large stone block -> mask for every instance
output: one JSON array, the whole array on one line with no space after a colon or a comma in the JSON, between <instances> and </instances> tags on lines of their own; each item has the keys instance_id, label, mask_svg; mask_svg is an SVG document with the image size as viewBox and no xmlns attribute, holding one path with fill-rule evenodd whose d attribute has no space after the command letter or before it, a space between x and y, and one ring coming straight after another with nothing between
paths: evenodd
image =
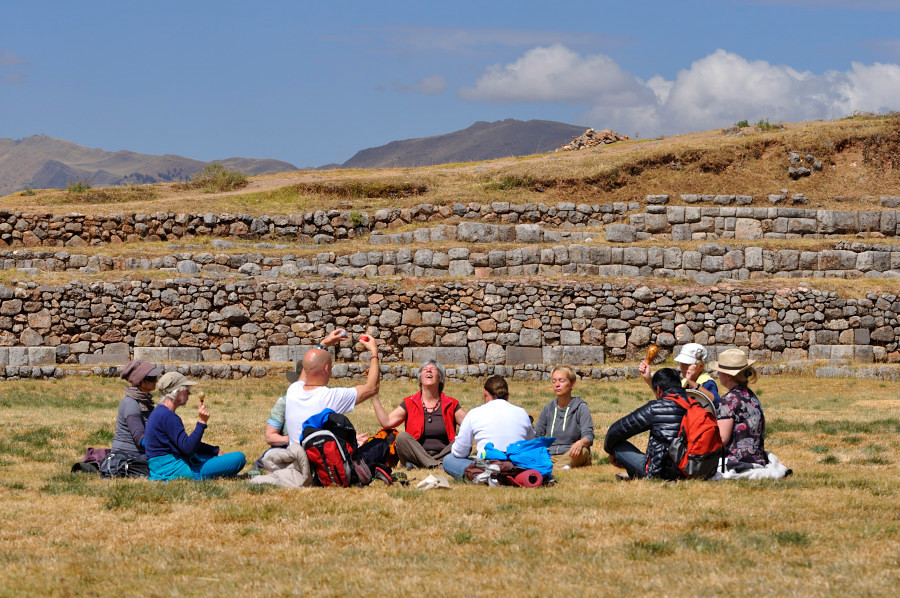
<instances>
[{"instance_id":1,"label":"large stone block","mask_svg":"<svg viewBox=\"0 0 900 598\"><path fill-rule=\"evenodd\" d=\"M533 329L523 328L519 334L519 345L525 347L539 347L542 343L542 332L538 329Z\"/></svg>"},{"instance_id":2,"label":"large stone block","mask_svg":"<svg viewBox=\"0 0 900 598\"><path fill-rule=\"evenodd\" d=\"M142 359L155 363L163 361L168 361L170 358L170 349L166 347L135 347L134 354L134 359Z\"/></svg>"},{"instance_id":3,"label":"large stone block","mask_svg":"<svg viewBox=\"0 0 900 598\"><path fill-rule=\"evenodd\" d=\"M545 364L562 364L577 365L600 364L605 363L605 352L604 347L598 346L544 346L542 358Z\"/></svg>"},{"instance_id":4,"label":"large stone block","mask_svg":"<svg viewBox=\"0 0 900 598\"><path fill-rule=\"evenodd\" d=\"M636 235L636 229L634 226L622 224L610 224L605 229L605 235L607 242L624 243L631 243L635 241Z\"/></svg>"},{"instance_id":5,"label":"large stone block","mask_svg":"<svg viewBox=\"0 0 900 598\"><path fill-rule=\"evenodd\" d=\"M23 366L28 365L28 347L9 347L8 352L8 366Z\"/></svg>"},{"instance_id":6,"label":"large stone block","mask_svg":"<svg viewBox=\"0 0 900 598\"><path fill-rule=\"evenodd\" d=\"M198 362L202 361L202 357L200 348L194 347L171 347L169 359L172 361L187 362Z\"/></svg>"},{"instance_id":7,"label":"large stone block","mask_svg":"<svg viewBox=\"0 0 900 598\"><path fill-rule=\"evenodd\" d=\"M737 218L735 221L735 239L747 240L750 239L761 239L763 236L762 226L760 220L745 218Z\"/></svg>"},{"instance_id":8,"label":"large stone block","mask_svg":"<svg viewBox=\"0 0 900 598\"><path fill-rule=\"evenodd\" d=\"M55 347L28 347L28 357L30 365L56 365L56 351Z\"/></svg>"},{"instance_id":9,"label":"large stone block","mask_svg":"<svg viewBox=\"0 0 900 598\"><path fill-rule=\"evenodd\" d=\"M506 351L506 365L543 364L543 350L539 347L523 347L509 346Z\"/></svg>"},{"instance_id":10,"label":"large stone block","mask_svg":"<svg viewBox=\"0 0 900 598\"><path fill-rule=\"evenodd\" d=\"M499 237L499 229L497 225L488 224L479 222L466 222L459 223L457 230L457 234L458 240L467 242L486 243L497 242Z\"/></svg>"},{"instance_id":11,"label":"large stone block","mask_svg":"<svg viewBox=\"0 0 900 598\"><path fill-rule=\"evenodd\" d=\"M126 363L130 361L131 348L128 343L108 343L104 348L103 353L110 360L106 363Z\"/></svg>"},{"instance_id":12,"label":"large stone block","mask_svg":"<svg viewBox=\"0 0 900 598\"><path fill-rule=\"evenodd\" d=\"M292 362L302 360L306 352L317 347L314 345L282 345L278 346L269 346L269 360L275 362Z\"/></svg>"},{"instance_id":13,"label":"large stone block","mask_svg":"<svg viewBox=\"0 0 900 598\"><path fill-rule=\"evenodd\" d=\"M403 352L404 357L404 361L416 363L420 363L432 358L443 364L465 365L468 364L468 347L416 347L414 348L405 348Z\"/></svg>"}]
</instances>

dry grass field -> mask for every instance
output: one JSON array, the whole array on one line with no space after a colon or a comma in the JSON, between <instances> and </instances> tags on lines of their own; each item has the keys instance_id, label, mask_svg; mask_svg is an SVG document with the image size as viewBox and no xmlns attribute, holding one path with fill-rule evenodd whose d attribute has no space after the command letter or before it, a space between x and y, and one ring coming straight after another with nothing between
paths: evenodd
<instances>
[{"instance_id":1,"label":"dry grass field","mask_svg":"<svg viewBox=\"0 0 900 598\"><path fill-rule=\"evenodd\" d=\"M850 379L820 380L810 377L771 377L757 384L768 420L767 446L796 473L779 482L614 482L615 469L601 456L602 436L611 422L644 402L650 395L641 381L579 383L575 389L590 405L599 437L592 467L559 474L556 486L530 490L454 484L452 490L421 492L414 485L425 473L411 471L412 486L288 490L252 487L245 480L156 483L140 480L107 481L67 471L88 446L109 446L123 383L119 380L72 378L56 381L3 382L0 392L0 596L204 596L371 595L490 596L767 595L890 596L900 587L900 405L894 384ZM213 415L206 439L254 459L263 451L263 425L272 402L284 389L283 381L274 379L203 383ZM552 395L548 383L512 383L513 399L535 416ZM475 383L449 384L447 391L470 409L481 394ZM414 389L411 383L385 382L380 395L391 405ZM363 404L351 416L359 430L374 430L372 406ZM194 405L178 410L191 430Z\"/></svg>"},{"instance_id":2,"label":"dry grass field","mask_svg":"<svg viewBox=\"0 0 900 598\"><path fill-rule=\"evenodd\" d=\"M75 194L61 189L21 192L0 198L1 208L54 213L77 212L104 213L173 211L285 214L340 207L371 211L386 207L408 207L424 202L440 205L473 202L509 201L514 203L574 201L593 204L620 201L643 201L647 194L673 193L675 206L681 193L748 194L761 199L786 187L790 193L804 193L811 201L811 207L854 209L834 200L835 196L858 198L873 196L876 201L865 204L877 209L879 195L896 195L900 182L900 119L896 115L874 118L859 118L786 124L784 130L762 131L744 127L739 136L726 136L721 129L667 138L631 140L595 149L492 160L486 162L389 169L302 171L252 177L247 188L218 193L206 193L174 183L94 189ZM793 182L787 175L789 151L821 159L824 170Z\"/></svg>"}]
</instances>

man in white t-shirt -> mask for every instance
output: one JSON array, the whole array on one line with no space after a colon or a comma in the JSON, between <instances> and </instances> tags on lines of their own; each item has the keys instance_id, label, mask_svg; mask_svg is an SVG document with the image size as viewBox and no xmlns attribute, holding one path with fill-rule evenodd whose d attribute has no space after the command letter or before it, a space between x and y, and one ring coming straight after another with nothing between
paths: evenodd
<instances>
[{"instance_id":1,"label":"man in white t-shirt","mask_svg":"<svg viewBox=\"0 0 900 598\"><path fill-rule=\"evenodd\" d=\"M370 399L378 393L380 381L378 349L374 338L368 335L362 335L358 341L370 352L370 365L366 382L359 386L347 388L331 388L327 386L331 376L332 360L330 352L322 349L313 349L307 352L303 359L303 370L306 375L304 380L298 380L288 387L285 397L285 429L291 443L297 443L301 441L303 423L310 417L329 407L337 413L346 414L353 410L356 405Z\"/></svg>"},{"instance_id":2,"label":"man in white t-shirt","mask_svg":"<svg viewBox=\"0 0 900 598\"><path fill-rule=\"evenodd\" d=\"M464 477L465 468L473 462L469 457L473 444L476 444L476 456L482 456L485 445L491 442L499 451L505 451L508 446L515 442L534 438L534 430L529 416L524 409L509 403L509 390L505 379L498 375L488 377L483 390L484 404L469 411L463 420L451 449L451 453L445 456L442 463L445 472L458 479Z\"/></svg>"}]
</instances>

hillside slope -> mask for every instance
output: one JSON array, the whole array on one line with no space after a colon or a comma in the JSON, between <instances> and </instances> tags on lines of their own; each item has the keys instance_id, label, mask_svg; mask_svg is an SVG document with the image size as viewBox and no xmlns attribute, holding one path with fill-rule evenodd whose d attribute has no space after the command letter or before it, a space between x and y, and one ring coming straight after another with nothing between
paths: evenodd
<instances>
[{"instance_id":1,"label":"hillside slope","mask_svg":"<svg viewBox=\"0 0 900 598\"><path fill-rule=\"evenodd\" d=\"M86 181L95 186L104 186L185 180L205 166L207 162L170 154L159 156L126 151L107 152L101 149L85 147L71 142L42 135L37 135L18 140L0 139L0 196L27 188L64 188L71 182ZM242 158L230 158L219 161L227 168L240 170L250 175L282 172L297 169L292 165L283 161Z\"/></svg>"},{"instance_id":2,"label":"hillside slope","mask_svg":"<svg viewBox=\"0 0 900 598\"><path fill-rule=\"evenodd\" d=\"M361 150L343 164L343 168L381 168L419 166L448 163L488 160L497 158L527 155L551 151L584 132L586 127L550 121L537 120L523 121L508 119L489 123L480 121L465 129L446 134L423 138L394 141L385 145Z\"/></svg>"}]
</instances>

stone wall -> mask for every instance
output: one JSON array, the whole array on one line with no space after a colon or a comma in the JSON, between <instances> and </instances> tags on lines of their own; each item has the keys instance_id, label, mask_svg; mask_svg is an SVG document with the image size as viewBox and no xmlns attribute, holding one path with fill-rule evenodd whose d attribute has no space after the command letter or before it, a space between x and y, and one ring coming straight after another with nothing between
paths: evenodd
<instances>
[{"instance_id":1,"label":"stone wall","mask_svg":"<svg viewBox=\"0 0 900 598\"><path fill-rule=\"evenodd\" d=\"M119 363L131 352L160 349L157 359L215 362L284 360L288 348L314 345L328 328L342 325L358 335L369 329L384 342L384 365L435 358L452 365L546 365L563 362L586 366L640 356L650 342L659 345L664 357L686 342L699 342L713 349L736 346L765 361L816 359L851 359L859 361L900 361L900 301L896 295L868 295L863 299L842 299L831 293L802 289L778 291L712 290L701 292L604 284L450 282L407 291L388 284L347 284L245 281L230 283L194 278L46 286L23 282L12 288L0 284L0 360L21 359L22 349L52 348L57 364ZM347 343L336 351L338 362L360 362L359 346Z\"/></svg>"},{"instance_id":2,"label":"stone wall","mask_svg":"<svg viewBox=\"0 0 900 598\"><path fill-rule=\"evenodd\" d=\"M267 277L322 276L326 277L447 276L489 278L522 275L587 275L611 277L689 277L708 285L724 278L740 280L774 277L827 277L832 278L881 277L900 278L900 246L841 241L829 250L770 249L756 246L732 246L714 243L700 244L694 251L677 248L588 246L577 244L542 247L531 245L515 249L477 251L464 247L442 250L404 248L339 255L335 252L323 252L307 258L292 256L266 257L259 253L238 253L184 252L158 258L113 257L101 254L91 256L76 253L26 250L0 251L0 269L15 269L32 275L45 271L64 271L165 270L184 275ZM536 225L516 225L514 229L531 227Z\"/></svg>"},{"instance_id":3,"label":"stone wall","mask_svg":"<svg viewBox=\"0 0 900 598\"><path fill-rule=\"evenodd\" d=\"M900 223L897 210L859 210L855 211L821 210L787 207L715 207L648 205L645 213L628 215L628 224L615 224L606 228L607 241L628 242L646 239L653 235L665 235L676 241L723 239L738 239L749 240L766 238L785 239L810 237L817 238L856 234L890 237L900 236Z\"/></svg>"},{"instance_id":4,"label":"stone wall","mask_svg":"<svg viewBox=\"0 0 900 598\"><path fill-rule=\"evenodd\" d=\"M614 203L594 205L561 202L552 207L541 203L513 204L502 202L483 204L473 202L467 204L457 203L451 207L423 203L411 208L380 209L373 214L356 210L321 210L302 214L253 216L248 214L210 213L176 213L87 215L78 213L56 214L38 214L0 209L0 247L73 247L137 241L161 241L187 239L198 235L246 239L273 239L305 243L332 243L337 240L354 238L395 225L437 221L453 218L510 224L537 223L558 227L593 226L622 219L626 211L639 209L640 203Z\"/></svg>"}]
</instances>

